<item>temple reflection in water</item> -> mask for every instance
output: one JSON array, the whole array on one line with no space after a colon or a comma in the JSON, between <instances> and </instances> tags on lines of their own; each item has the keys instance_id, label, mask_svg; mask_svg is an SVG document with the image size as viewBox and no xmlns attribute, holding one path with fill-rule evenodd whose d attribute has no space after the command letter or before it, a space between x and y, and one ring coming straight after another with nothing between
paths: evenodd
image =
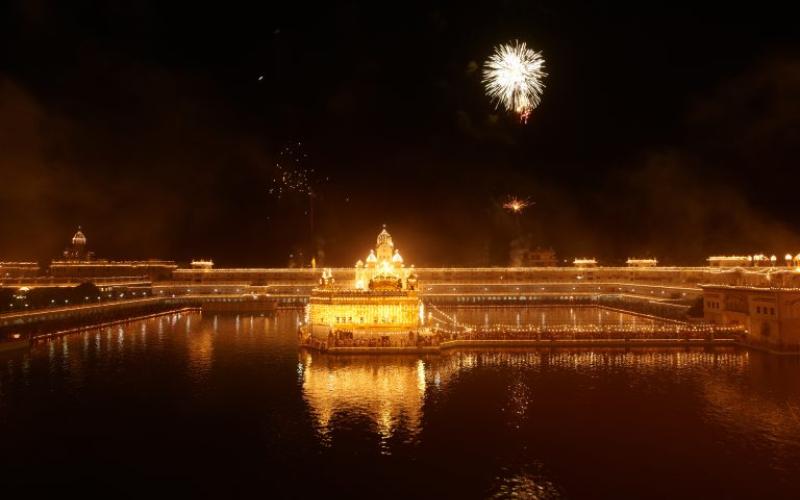
<instances>
[{"instance_id":1,"label":"temple reflection in water","mask_svg":"<svg viewBox=\"0 0 800 500\"><path fill-rule=\"evenodd\" d=\"M337 412L356 413L363 415L375 424L377 432L384 438L392 436L400 425L413 434L419 431L427 381L426 364L422 359L404 356L382 356L377 360L372 356L341 356L320 354L305 350L300 353L299 375L304 396L312 411L319 429L323 434L328 432Z\"/></svg>"},{"instance_id":2,"label":"temple reflection in water","mask_svg":"<svg viewBox=\"0 0 800 500\"><path fill-rule=\"evenodd\" d=\"M303 349L299 356L298 376L303 393L319 431L325 436L334 428L337 413L351 415L356 414L370 419L380 437L389 438L400 429L414 436L420 431L426 390L440 390L471 370L483 368L512 368L593 371L620 368L641 373L671 370L715 369L725 374L740 374L749 366L749 352L734 349L698 350L629 350L618 348L601 349L517 350L512 349L451 351L444 355L422 357L398 355L333 355ZM517 413L524 414L533 397L525 379L518 378L513 380L507 392L511 408L510 419ZM708 394L710 402L719 397ZM721 388L727 387L724 382L718 382Z\"/></svg>"}]
</instances>

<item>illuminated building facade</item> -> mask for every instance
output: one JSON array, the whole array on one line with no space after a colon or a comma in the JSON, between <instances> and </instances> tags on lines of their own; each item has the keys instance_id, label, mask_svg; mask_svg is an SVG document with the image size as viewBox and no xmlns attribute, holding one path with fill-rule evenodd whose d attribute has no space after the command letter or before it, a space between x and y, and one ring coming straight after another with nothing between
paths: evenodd
<instances>
[{"instance_id":1,"label":"illuminated building facade","mask_svg":"<svg viewBox=\"0 0 800 500\"><path fill-rule=\"evenodd\" d=\"M213 261L209 259L196 259L191 261L191 269L208 270L213 269L214 265Z\"/></svg>"},{"instance_id":2,"label":"illuminated building facade","mask_svg":"<svg viewBox=\"0 0 800 500\"><path fill-rule=\"evenodd\" d=\"M152 280L163 280L170 279L177 266L174 261L156 260L134 261L111 261L104 259L95 259L93 252L87 251L87 239L80 227L72 238L69 246L63 251L63 260L52 260L49 269L49 274L54 277L65 277L83 279L89 279L103 277L138 277L145 276Z\"/></svg>"},{"instance_id":3,"label":"illuminated building facade","mask_svg":"<svg viewBox=\"0 0 800 500\"><path fill-rule=\"evenodd\" d=\"M25 278L36 277L39 273L39 265L35 262L0 262L0 280L8 278Z\"/></svg>"},{"instance_id":4,"label":"illuminated building facade","mask_svg":"<svg viewBox=\"0 0 800 500\"><path fill-rule=\"evenodd\" d=\"M556 267L558 263L555 251L551 248L545 248L537 247L532 249L527 245L525 240L515 240L511 245L509 256L509 261L510 267L518 268L523 267Z\"/></svg>"},{"instance_id":5,"label":"illuminated building facade","mask_svg":"<svg viewBox=\"0 0 800 500\"><path fill-rule=\"evenodd\" d=\"M628 267L657 267L657 260L650 258L628 258L626 262Z\"/></svg>"},{"instance_id":6,"label":"illuminated building facade","mask_svg":"<svg viewBox=\"0 0 800 500\"><path fill-rule=\"evenodd\" d=\"M747 333L746 342L751 345L763 346L784 351L800 352L800 288L762 287L752 286L703 285L704 318L711 323L719 325L742 325Z\"/></svg>"},{"instance_id":7,"label":"illuminated building facade","mask_svg":"<svg viewBox=\"0 0 800 500\"><path fill-rule=\"evenodd\" d=\"M423 307L419 295L419 284L413 267L406 268L401 255L395 247L391 236L384 228L378 236L376 248L370 252L365 261L360 260L356 263L353 283L342 286L337 284L330 269L325 269L317 287L312 290L307 310L307 325L311 335L324 337L337 332L346 332L356 337L377 333L383 334L415 332L422 325Z\"/></svg>"}]
</instances>

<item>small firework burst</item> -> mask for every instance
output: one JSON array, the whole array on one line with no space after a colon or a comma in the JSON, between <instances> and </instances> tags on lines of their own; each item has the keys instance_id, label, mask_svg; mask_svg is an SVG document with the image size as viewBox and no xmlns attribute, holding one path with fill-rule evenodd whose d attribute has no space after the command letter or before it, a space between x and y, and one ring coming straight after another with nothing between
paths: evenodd
<instances>
[{"instance_id":1,"label":"small firework burst","mask_svg":"<svg viewBox=\"0 0 800 500\"><path fill-rule=\"evenodd\" d=\"M519 214L523 212L526 208L533 204L529 199L521 199L514 196L509 196L506 202L502 205L504 209L511 213L515 214Z\"/></svg>"},{"instance_id":2,"label":"small firework burst","mask_svg":"<svg viewBox=\"0 0 800 500\"><path fill-rule=\"evenodd\" d=\"M278 160L275 164L275 169L271 184L268 190L269 194L279 199L286 195L295 194L314 196L316 187L320 182L329 181L329 176L323 180L317 179L315 168L308 167L308 155L303 146L302 142L297 141L285 146L278 155Z\"/></svg>"}]
</instances>

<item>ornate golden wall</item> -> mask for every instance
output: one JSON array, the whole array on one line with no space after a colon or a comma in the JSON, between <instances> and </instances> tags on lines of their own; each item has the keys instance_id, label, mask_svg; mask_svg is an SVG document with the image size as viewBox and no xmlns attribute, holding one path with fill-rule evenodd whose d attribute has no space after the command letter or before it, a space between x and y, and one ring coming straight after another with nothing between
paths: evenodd
<instances>
[{"instance_id":1,"label":"ornate golden wall","mask_svg":"<svg viewBox=\"0 0 800 500\"><path fill-rule=\"evenodd\" d=\"M338 330L375 329L393 330L416 329L420 323L420 302L416 293L407 293L377 294L368 292L358 293L334 293L321 295L313 292L309 304L309 323L313 325L326 325Z\"/></svg>"}]
</instances>

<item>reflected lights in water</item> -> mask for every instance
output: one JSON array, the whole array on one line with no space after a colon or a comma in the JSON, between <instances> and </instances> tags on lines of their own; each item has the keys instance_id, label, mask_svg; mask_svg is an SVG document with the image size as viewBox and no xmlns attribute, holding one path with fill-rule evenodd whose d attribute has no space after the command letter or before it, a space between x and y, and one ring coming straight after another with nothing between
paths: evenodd
<instances>
[{"instance_id":1,"label":"reflected lights in water","mask_svg":"<svg viewBox=\"0 0 800 500\"><path fill-rule=\"evenodd\" d=\"M366 416L376 425L377 431L384 438L390 437L401 423L413 435L419 431L426 386L426 369L423 360L411 357L389 356L331 356L303 351L300 354L299 375L304 397L311 408L319 430L323 435L327 435L337 412L356 413Z\"/></svg>"}]
</instances>

